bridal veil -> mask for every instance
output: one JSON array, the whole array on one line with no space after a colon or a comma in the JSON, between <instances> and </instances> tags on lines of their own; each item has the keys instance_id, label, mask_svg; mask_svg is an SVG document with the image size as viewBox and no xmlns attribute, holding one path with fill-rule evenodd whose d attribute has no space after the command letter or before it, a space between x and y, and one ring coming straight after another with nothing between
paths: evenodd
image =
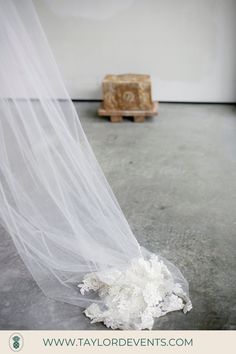
<instances>
[{"instance_id":1,"label":"bridal veil","mask_svg":"<svg viewBox=\"0 0 236 354\"><path fill-rule=\"evenodd\" d=\"M140 247L125 218L113 193L102 172L87 140L74 107L68 95L35 10L30 0L0 0L0 220L10 234L19 253L38 285L47 296L86 308L85 314L95 322L100 321L113 328L134 329L152 328L154 318L159 317L170 311L182 309L186 312L192 308L188 295L188 284L178 269L166 260L152 254Z\"/></svg>"}]
</instances>

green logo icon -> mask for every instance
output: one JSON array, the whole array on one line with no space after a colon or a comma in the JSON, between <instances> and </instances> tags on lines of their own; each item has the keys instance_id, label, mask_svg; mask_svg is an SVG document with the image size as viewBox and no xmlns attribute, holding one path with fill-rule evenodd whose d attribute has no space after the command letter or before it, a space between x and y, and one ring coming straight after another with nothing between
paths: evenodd
<instances>
[{"instance_id":1,"label":"green logo icon","mask_svg":"<svg viewBox=\"0 0 236 354\"><path fill-rule=\"evenodd\" d=\"M17 352L21 350L23 346L23 338L21 334L17 333L13 333L10 338L9 343L10 348L14 351Z\"/></svg>"}]
</instances>

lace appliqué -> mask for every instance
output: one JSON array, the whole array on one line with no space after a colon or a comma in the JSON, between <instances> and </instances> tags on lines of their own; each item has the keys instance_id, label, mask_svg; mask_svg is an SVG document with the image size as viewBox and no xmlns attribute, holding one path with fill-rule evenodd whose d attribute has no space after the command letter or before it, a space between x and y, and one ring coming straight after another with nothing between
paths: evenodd
<instances>
[{"instance_id":1,"label":"lace appliqu\u00e9","mask_svg":"<svg viewBox=\"0 0 236 354\"><path fill-rule=\"evenodd\" d=\"M158 256L152 256L149 261L142 258L134 259L128 267L122 271L117 269L108 271L88 274L83 278L83 283L78 285L80 291L83 295L90 290L97 292L102 302L102 306L96 303L92 303L85 311L86 316L90 318L92 323L103 322L108 327L115 329L135 329L139 330L144 329L152 329L155 318L163 316L169 312L179 310L186 312L190 311L192 307L191 302L179 283L175 283L172 275L163 261L158 259Z\"/></svg>"}]
</instances>

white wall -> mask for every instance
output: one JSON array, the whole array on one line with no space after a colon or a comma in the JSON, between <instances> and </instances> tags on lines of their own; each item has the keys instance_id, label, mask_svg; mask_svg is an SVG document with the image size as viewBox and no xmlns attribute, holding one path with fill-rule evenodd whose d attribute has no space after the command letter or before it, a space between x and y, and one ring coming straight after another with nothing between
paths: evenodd
<instances>
[{"instance_id":1,"label":"white wall","mask_svg":"<svg viewBox=\"0 0 236 354\"><path fill-rule=\"evenodd\" d=\"M101 98L100 85L103 76L108 73L149 73L152 77L154 99L170 101L205 101L236 102L236 0L34 0L42 23L67 86L71 97L77 99L96 99Z\"/></svg>"}]
</instances>

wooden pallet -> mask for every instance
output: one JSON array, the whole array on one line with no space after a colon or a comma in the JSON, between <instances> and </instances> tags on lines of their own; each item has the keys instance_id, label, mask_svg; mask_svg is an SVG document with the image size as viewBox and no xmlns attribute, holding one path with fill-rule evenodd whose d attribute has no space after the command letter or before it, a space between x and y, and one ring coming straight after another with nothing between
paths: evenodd
<instances>
[{"instance_id":1,"label":"wooden pallet","mask_svg":"<svg viewBox=\"0 0 236 354\"><path fill-rule=\"evenodd\" d=\"M158 114L158 102L153 102L153 105L152 110L143 110L145 111L137 110L105 110L102 102L101 106L98 111L98 115L101 116L108 116L110 117L110 121L114 123L121 122L123 119L123 117L133 117L135 123L136 122L143 122L145 121L145 117L154 116Z\"/></svg>"}]
</instances>

